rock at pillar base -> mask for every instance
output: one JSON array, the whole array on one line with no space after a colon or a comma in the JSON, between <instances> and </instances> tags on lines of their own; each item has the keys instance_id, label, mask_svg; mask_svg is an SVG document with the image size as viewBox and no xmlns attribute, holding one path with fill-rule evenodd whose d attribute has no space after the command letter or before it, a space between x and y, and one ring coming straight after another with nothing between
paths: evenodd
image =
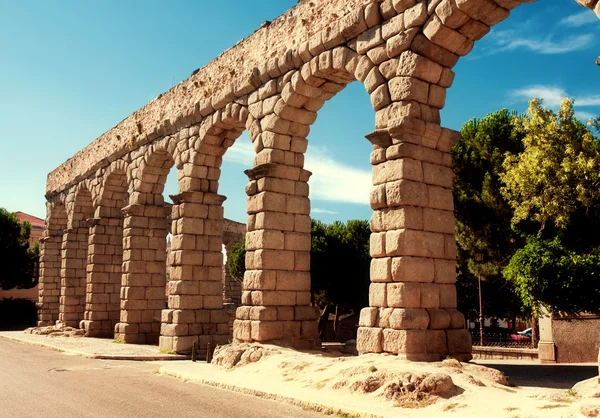
<instances>
[{"instance_id":1,"label":"rock at pillar base","mask_svg":"<svg viewBox=\"0 0 600 418\"><path fill-rule=\"evenodd\" d=\"M468 330L464 329L450 329L445 331L448 345L448 355L451 357L463 362L468 361L472 359L472 343L471 336Z\"/></svg>"}]
</instances>

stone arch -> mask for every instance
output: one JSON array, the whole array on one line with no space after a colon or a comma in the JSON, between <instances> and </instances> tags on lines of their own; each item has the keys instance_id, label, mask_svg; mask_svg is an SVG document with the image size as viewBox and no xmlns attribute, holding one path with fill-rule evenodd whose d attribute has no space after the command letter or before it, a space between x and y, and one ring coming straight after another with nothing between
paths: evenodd
<instances>
[{"instance_id":1,"label":"stone arch","mask_svg":"<svg viewBox=\"0 0 600 418\"><path fill-rule=\"evenodd\" d=\"M170 170L175 164L174 156L177 150L176 137L166 137L161 140L140 148L140 151L134 154L130 169L132 184L128 205L122 209L124 214L123 229L123 258L120 297L120 320L115 326L115 338L130 343L157 343L160 332L161 312L166 306L166 262L167 252L166 241L169 230L168 217L170 206L165 204L163 194L166 180Z\"/></svg>"},{"instance_id":2,"label":"stone arch","mask_svg":"<svg viewBox=\"0 0 600 418\"><path fill-rule=\"evenodd\" d=\"M93 215L93 204L92 193L87 186L87 182L83 182L74 188L67 198L71 208L69 215L67 228L63 237L62 248L61 291L59 317L59 322L67 326L78 327L80 322L83 318L85 308L86 286L86 273L88 264L89 232L89 222Z\"/></svg>"},{"instance_id":3,"label":"stone arch","mask_svg":"<svg viewBox=\"0 0 600 418\"><path fill-rule=\"evenodd\" d=\"M58 320L61 289L61 258L63 235L67 227L67 213L64 203L60 200L46 203L47 215L44 234L41 240L40 266L38 316L38 326L49 326L54 324Z\"/></svg>"},{"instance_id":4,"label":"stone arch","mask_svg":"<svg viewBox=\"0 0 600 418\"><path fill-rule=\"evenodd\" d=\"M123 208L127 206L129 194L129 184L127 178L125 162L115 161L104 174L95 209L95 213L91 223L90 234L89 264L86 285L86 306L81 328L86 330L88 336L97 337L112 337L115 326L119 321L120 315L120 296L123 256Z\"/></svg>"},{"instance_id":5,"label":"stone arch","mask_svg":"<svg viewBox=\"0 0 600 418\"><path fill-rule=\"evenodd\" d=\"M187 130L188 144L194 148L180 152L178 159L181 165L178 174L179 194L172 196L174 203L172 210L172 234L170 261L170 280L168 284L168 308L163 310L160 341L160 348L182 352L190 351L194 343L203 351L209 345L223 344L229 340L229 313L223 309L222 255L223 231L223 202L226 198L217 194L222 156L244 130L247 116L246 108L236 103L232 103Z\"/></svg>"}]
</instances>

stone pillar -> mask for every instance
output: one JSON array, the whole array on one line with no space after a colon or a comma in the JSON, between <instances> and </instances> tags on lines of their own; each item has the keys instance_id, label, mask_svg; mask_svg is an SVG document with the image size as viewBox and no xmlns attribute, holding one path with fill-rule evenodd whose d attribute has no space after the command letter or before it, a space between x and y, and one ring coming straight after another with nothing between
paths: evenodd
<instances>
[{"instance_id":1,"label":"stone pillar","mask_svg":"<svg viewBox=\"0 0 600 418\"><path fill-rule=\"evenodd\" d=\"M85 306L85 299L86 295L85 288L88 248L89 228L87 224L87 220L72 221L73 226L65 231L62 242L61 290L58 324L73 327L78 327L83 317Z\"/></svg>"},{"instance_id":2,"label":"stone pillar","mask_svg":"<svg viewBox=\"0 0 600 418\"><path fill-rule=\"evenodd\" d=\"M435 124L407 118L390 131L379 131L368 136L375 148L370 159L373 165L373 187L371 193L371 205L374 211L371 221L371 282L369 294L370 306L361 311L357 342L357 348L360 353L373 352L389 352L414 361L438 361L449 355L460 360L471 359L471 340L468 331L464 329L464 317L456 308L456 248L454 234L454 222L450 149L459 133L444 129Z\"/></svg>"},{"instance_id":3,"label":"stone pillar","mask_svg":"<svg viewBox=\"0 0 600 418\"><path fill-rule=\"evenodd\" d=\"M121 300L120 322L115 326L115 339L128 343L152 344L157 343L160 331L161 312L166 306L166 260L167 208L162 204L132 204L122 209L125 214L123 229L123 262L120 300Z\"/></svg>"},{"instance_id":4,"label":"stone pillar","mask_svg":"<svg viewBox=\"0 0 600 418\"><path fill-rule=\"evenodd\" d=\"M52 325L58 320L59 312L59 305L61 289L61 251L63 234L63 230L53 229L48 228L44 237L40 241L41 245L40 262L39 292L38 313L38 326L48 326Z\"/></svg>"},{"instance_id":5,"label":"stone pillar","mask_svg":"<svg viewBox=\"0 0 600 418\"><path fill-rule=\"evenodd\" d=\"M289 345L299 348L314 348L318 342L317 309L310 306L310 203L308 197L308 180L311 173L298 167L270 163L260 165L246 172L250 180L246 190L249 197L247 204L249 215L246 238L246 270L243 283L242 306L237 309L234 327L234 338L241 342L268 342Z\"/></svg>"},{"instance_id":6,"label":"stone pillar","mask_svg":"<svg viewBox=\"0 0 600 418\"><path fill-rule=\"evenodd\" d=\"M90 235L89 260L86 289L86 307L80 327L86 330L89 337L113 337L114 329L120 318L120 295L123 254L123 220L119 217L106 217L94 218L91 222ZM117 208L100 207L102 217L105 212L122 212Z\"/></svg>"},{"instance_id":7,"label":"stone pillar","mask_svg":"<svg viewBox=\"0 0 600 418\"><path fill-rule=\"evenodd\" d=\"M194 342L201 351L210 343L213 348L218 344L226 344L229 339L229 316L223 308L221 275L223 259L222 250L223 216L222 204L226 197L214 193L186 191L172 197L174 204L172 208L172 233L170 260L170 279L168 285L168 308L162 311L160 345L161 349L170 350L182 353L191 351Z\"/></svg>"}]
</instances>

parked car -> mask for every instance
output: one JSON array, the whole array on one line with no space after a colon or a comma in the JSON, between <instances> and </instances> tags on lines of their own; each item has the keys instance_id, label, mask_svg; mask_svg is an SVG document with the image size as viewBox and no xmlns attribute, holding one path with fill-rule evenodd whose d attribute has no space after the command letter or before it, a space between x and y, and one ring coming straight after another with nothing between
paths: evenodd
<instances>
[{"instance_id":1,"label":"parked car","mask_svg":"<svg viewBox=\"0 0 600 418\"><path fill-rule=\"evenodd\" d=\"M532 337L532 328L528 328L522 331L519 331L518 334L522 336Z\"/></svg>"}]
</instances>

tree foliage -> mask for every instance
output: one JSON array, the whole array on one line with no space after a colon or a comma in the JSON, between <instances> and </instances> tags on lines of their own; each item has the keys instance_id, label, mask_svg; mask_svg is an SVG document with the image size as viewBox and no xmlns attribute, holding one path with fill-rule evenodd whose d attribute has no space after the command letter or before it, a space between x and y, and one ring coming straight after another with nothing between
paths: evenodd
<instances>
[{"instance_id":1,"label":"tree foliage","mask_svg":"<svg viewBox=\"0 0 600 418\"><path fill-rule=\"evenodd\" d=\"M598 281L600 270L600 259L598 253L600 246L600 144L589 128L574 117L573 101L564 98L557 114L543 107L540 99L534 99L530 103L526 116L515 121L515 128L523 134L523 152L517 155L507 155L500 176L504 184L501 192L513 209L512 228L526 238L526 243L512 257L504 272L505 277L514 284L524 305L532 309L542 305L553 314L571 314L579 312L600 312L600 288Z\"/></svg>"},{"instance_id":2,"label":"tree foliage","mask_svg":"<svg viewBox=\"0 0 600 418\"><path fill-rule=\"evenodd\" d=\"M38 255L36 248L30 250L29 243L29 239L31 231L31 225L27 222L21 223L17 217L3 208L0 208L0 265L2 265L2 271L0 274L0 287L4 290L12 289L16 287L23 288L31 288L36 284L33 278L33 271Z\"/></svg>"},{"instance_id":3,"label":"tree foliage","mask_svg":"<svg viewBox=\"0 0 600 418\"><path fill-rule=\"evenodd\" d=\"M514 210L513 225L525 220L532 220L540 223L542 230L549 222L558 228L564 227L572 221L572 216L582 207L595 209L600 207L600 145L590 130L574 116L573 101L566 99L562 101L558 115L542 106L542 101L538 99L531 100L526 116L517 121L517 129L525 133L523 140L524 151L518 155L510 155L504 160L504 172L500 176L505 186L502 191Z\"/></svg>"},{"instance_id":4,"label":"tree foliage","mask_svg":"<svg viewBox=\"0 0 600 418\"><path fill-rule=\"evenodd\" d=\"M349 311L357 312L361 308L368 305L368 292L370 281L370 259L369 248L370 230L368 222L364 220L351 220L345 223L337 221L331 224L327 224L313 220L311 226L311 290L314 301L318 306L323 307L328 304L339 305L340 312ZM245 242L234 245L227 261L231 276L237 280L242 280L245 269Z\"/></svg>"},{"instance_id":5,"label":"tree foliage","mask_svg":"<svg viewBox=\"0 0 600 418\"><path fill-rule=\"evenodd\" d=\"M245 247L245 235L241 241L237 243L232 246L231 252L227 260L227 265L229 269L229 273L234 280L241 282L243 278L245 270L245 256L246 252Z\"/></svg>"},{"instance_id":6,"label":"tree foliage","mask_svg":"<svg viewBox=\"0 0 600 418\"><path fill-rule=\"evenodd\" d=\"M473 119L464 124L461 130L461 139L452 149L453 167L455 174L453 189L456 223L456 237L458 250L457 265L457 286L459 309L469 318L477 318L479 313L478 276L485 278L482 284L483 302L485 315L505 318L523 315L522 305L512 285L503 278L502 271L523 241L519 235L510 228L513 211L509 203L502 195L500 191L502 184L499 177L506 153L514 155L522 151L522 134L515 129L512 121L517 115L505 109L487 115L481 120ZM475 262L475 253L483 253L484 262Z\"/></svg>"}]
</instances>

